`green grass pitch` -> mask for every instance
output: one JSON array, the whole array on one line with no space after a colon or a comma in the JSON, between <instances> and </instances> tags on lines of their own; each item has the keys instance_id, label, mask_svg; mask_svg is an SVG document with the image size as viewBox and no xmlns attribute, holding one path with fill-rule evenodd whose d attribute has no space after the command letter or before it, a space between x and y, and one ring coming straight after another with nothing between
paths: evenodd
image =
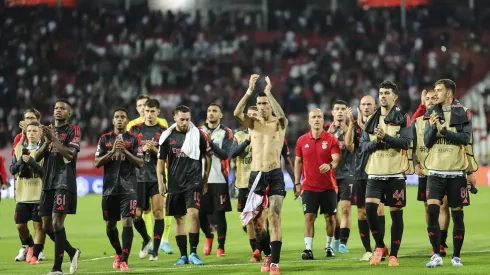
<instances>
[{"instance_id":1,"label":"green grass pitch","mask_svg":"<svg viewBox=\"0 0 490 275\"><path fill-rule=\"evenodd\" d=\"M444 258L444 266L436 269L424 268L430 254L430 245L427 237L423 203L416 201L416 187L409 187L407 191L409 200L404 212L405 230L399 254L401 267L388 267L386 262L371 268L368 263L357 261L364 251L358 233L356 208L353 208L351 235L348 245L350 253L342 254L337 253L335 258L329 259L324 258L325 234L325 223L323 218L318 219L316 225L316 235L313 248L316 261L302 261L300 255L304 248L303 235L303 218L301 202L294 200L291 191L286 198L282 216L283 242L280 267L283 274L395 274L399 275L406 274L490 274L489 247L490 239L488 233L490 222L488 212L490 208L490 187L479 187L479 194L471 196L471 206L465 209L466 235L461 257L465 267L451 267L450 260L452 245L452 221L448 241L450 247L448 256ZM204 266L191 266L177 267L173 265L179 255L166 255L160 252L159 261L153 262L138 258L138 252L141 246L141 238L136 231L129 263L132 274L173 274L177 273L194 274L260 274L260 264L248 263L251 253L247 236L241 229L236 209L228 214L228 232L225 257L219 259L214 255L217 244L215 240L212 254L206 257L201 254L205 236L201 235L198 252L205 264ZM66 222L67 235L70 242L82 250L78 274L108 274L121 272L112 268L112 256L114 252L107 239L101 211L101 195L89 195L78 199L78 215L67 217ZM48 238L45 250L47 260L35 267L23 262L15 262L14 258L18 251L20 244L13 220L14 200L4 200L0 204L0 274L30 275L45 274L50 271L53 263L53 244ZM387 231L385 241L389 244L391 220L387 212ZM174 251L178 252L172 227L170 239ZM69 272L68 258L66 255L63 267L65 272Z\"/></svg>"}]
</instances>

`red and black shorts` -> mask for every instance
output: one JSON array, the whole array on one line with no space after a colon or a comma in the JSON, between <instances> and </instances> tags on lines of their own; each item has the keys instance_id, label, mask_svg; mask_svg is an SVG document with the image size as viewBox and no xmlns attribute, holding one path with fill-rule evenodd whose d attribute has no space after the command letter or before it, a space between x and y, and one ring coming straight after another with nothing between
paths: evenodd
<instances>
[{"instance_id":1,"label":"red and black shorts","mask_svg":"<svg viewBox=\"0 0 490 275\"><path fill-rule=\"evenodd\" d=\"M337 209L337 192L334 190L328 190L321 192L316 192L305 190L304 189L302 193L302 197L303 211L305 215L309 213L317 215L319 209L321 214L327 214L332 215L336 213Z\"/></svg>"},{"instance_id":2,"label":"red and black shorts","mask_svg":"<svg viewBox=\"0 0 490 275\"><path fill-rule=\"evenodd\" d=\"M102 196L102 203L103 217L105 221L117 221L121 220L121 217L125 218L130 217L134 217L137 205L137 193L131 193L129 194L125 194L109 196Z\"/></svg>"},{"instance_id":3,"label":"red and black shorts","mask_svg":"<svg viewBox=\"0 0 490 275\"><path fill-rule=\"evenodd\" d=\"M352 205L356 205L357 201L356 199L355 186L355 181L350 179L339 179L337 180L339 192L338 195L338 201L350 201Z\"/></svg>"},{"instance_id":4,"label":"red and black shorts","mask_svg":"<svg viewBox=\"0 0 490 275\"><path fill-rule=\"evenodd\" d=\"M41 192L40 202L39 207L39 216L52 216L52 213L72 214L76 214L77 206L77 194L64 189L56 189L54 190L45 190Z\"/></svg>"},{"instance_id":5,"label":"red and black shorts","mask_svg":"<svg viewBox=\"0 0 490 275\"><path fill-rule=\"evenodd\" d=\"M389 178L385 180L372 179L368 179L366 190L366 198L374 198L379 199L387 206L393 207L397 207L401 208L406 206L406 183L405 179L395 178Z\"/></svg>"},{"instance_id":6,"label":"red and black shorts","mask_svg":"<svg viewBox=\"0 0 490 275\"><path fill-rule=\"evenodd\" d=\"M224 212L228 212L232 210L232 208L229 193L229 188L227 183L223 183L217 184L211 183L210 185L208 182L208 189L207 193L201 196L201 201L200 210L210 214L216 211Z\"/></svg>"},{"instance_id":7,"label":"red and black shorts","mask_svg":"<svg viewBox=\"0 0 490 275\"><path fill-rule=\"evenodd\" d=\"M429 177L428 175L426 194L427 199L436 199L442 201L443 197L447 194L448 206L452 208L460 207L469 205L469 193L467 187L467 181L466 177L460 176L453 178L447 178L436 176L430 175Z\"/></svg>"},{"instance_id":8,"label":"red and black shorts","mask_svg":"<svg viewBox=\"0 0 490 275\"><path fill-rule=\"evenodd\" d=\"M17 201L15 210L14 219L16 224L24 224L31 220L34 222L41 222L41 218L39 215L39 203L28 203L18 202Z\"/></svg>"},{"instance_id":9,"label":"red and black shorts","mask_svg":"<svg viewBox=\"0 0 490 275\"><path fill-rule=\"evenodd\" d=\"M427 185L427 177L418 177L418 183L417 200L420 201L427 201L426 195Z\"/></svg>"},{"instance_id":10,"label":"red and black shorts","mask_svg":"<svg viewBox=\"0 0 490 275\"><path fill-rule=\"evenodd\" d=\"M187 213L187 209L191 208L200 209L202 192L200 187L198 188L192 188L180 193L168 193L166 201L166 216L185 216Z\"/></svg>"},{"instance_id":11,"label":"red and black shorts","mask_svg":"<svg viewBox=\"0 0 490 275\"><path fill-rule=\"evenodd\" d=\"M266 190L269 186L268 196L279 195L285 197L286 195L284 176L281 168L277 168L272 170L268 172L261 172L261 177L260 178L258 183L254 191L254 193L262 196L266 195ZM260 172L252 171L249 178L249 188L251 188L257 176Z\"/></svg>"}]
</instances>

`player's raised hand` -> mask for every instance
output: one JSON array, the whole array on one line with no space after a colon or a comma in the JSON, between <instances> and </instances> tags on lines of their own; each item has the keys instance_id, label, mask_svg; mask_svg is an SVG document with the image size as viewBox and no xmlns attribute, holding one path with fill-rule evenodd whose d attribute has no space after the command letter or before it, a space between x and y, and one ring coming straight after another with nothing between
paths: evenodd
<instances>
[{"instance_id":1,"label":"player's raised hand","mask_svg":"<svg viewBox=\"0 0 490 275\"><path fill-rule=\"evenodd\" d=\"M354 118L353 112L351 107L348 107L346 111L346 114L348 118L350 123L353 123L355 119ZM360 114L360 112L357 113Z\"/></svg>"},{"instance_id":2,"label":"player's raised hand","mask_svg":"<svg viewBox=\"0 0 490 275\"><path fill-rule=\"evenodd\" d=\"M55 131L54 130L52 124L48 125L47 127L43 125L41 126L43 133L47 140L52 142L56 137Z\"/></svg>"},{"instance_id":3,"label":"player's raised hand","mask_svg":"<svg viewBox=\"0 0 490 275\"><path fill-rule=\"evenodd\" d=\"M336 128L334 125L334 123L332 122L329 127L327 131L332 134L335 132Z\"/></svg>"},{"instance_id":4,"label":"player's raised hand","mask_svg":"<svg viewBox=\"0 0 490 275\"><path fill-rule=\"evenodd\" d=\"M249 87L248 89L252 91L256 88L255 87L256 82L260 76L257 74L252 74L249 80Z\"/></svg>"},{"instance_id":5,"label":"player's raised hand","mask_svg":"<svg viewBox=\"0 0 490 275\"><path fill-rule=\"evenodd\" d=\"M427 92L428 91L424 89L422 92L421 97L421 105L422 103L425 107L426 103L425 99Z\"/></svg>"},{"instance_id":6,"label":"player's raised hand","mask_svg":"<svg viewBox=\"0 0 490 275\"><path fill-rule=\"evenodd\" d=\"M384 139L385 133L383 130L384 129L379 128L379 125L375 130L375 134L378 140L378 141L382 141Z\"/></svg>"},{"instance_id":7,"label":"player's raised hand","mask_svg":"<svg viewBox=\"0 0 490 275\"><path fill-rule=\"evenodd\" d=\"M436 125L438 121L438 117L436 113L434 112L432 113L431 114L429 120L430 125L434 126L435 125Z\"/></svg>"},{"instance_id":8,"label":"player's raised hand","mask_svg":"<svg viewBox=\"0 0 490 275\"><path fill-rule=\"evenodd\" d=\"M270 92L272 88L272 85L269 77L267 75L265 78L266 84L265 91Z\"/></svg>"}]
</instances>

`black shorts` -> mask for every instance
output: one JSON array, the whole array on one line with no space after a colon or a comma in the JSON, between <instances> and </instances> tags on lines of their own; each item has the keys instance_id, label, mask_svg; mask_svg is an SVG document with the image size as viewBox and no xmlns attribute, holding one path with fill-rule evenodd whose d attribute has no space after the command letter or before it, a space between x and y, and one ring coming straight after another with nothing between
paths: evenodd
<instances>
[{"instance_id":1,"label":"black shorts","mask_svg":"<svg viewBox=\"0 0 490 275\"><path fill-rule=\"evenodd\" d=\"M249 189L247 188L240 188L238 194L237 210L238 212L242 212L245 207L247 199L248 199L249 191Z\"/></svg>"},{"instance_id":2,"label":"black shorts","mask_svg":"<svg viewBox=\"0 0 490 275\"><path fill-rule=\"evenodd\" d=\"M135 212L137 205L137 193L126 194L109 196L102 196L102 203L103 217L105 221L118 221L122 218L131 217L135 217Z\"/></svg>"},{"instance_id":3,"label":"black shorts","mask_svg":"<svg viewBox=\"0 0 490 275\"><path fill-rule=\"evenodd\" d=\"M316 192L305 190L302 193L303 212L305 214L309 213L318 214L318 210L320 209L320 214L324 214L324 213L332 215L337 212L337 192L334 190L329 190L321 192Z\"/></svg>"},{"instance_id":4,"label":"black shorts","mask_svg":"<svg viewBox=\"0 0 490 275\"><path fill-rule=\"evenodd\" d=\"M469 197L467 187L467 179L462 176L454 178L444 178L436 176L428 176L426 194L428 200L433 199L442 200L445 195L447 195L448 206L452 208L461 207L469 204Z\"/></svg>"},{"instance_id":5,"label":"black shorts","mask_svg":"<svg viewBox=\"0 0 490 275\"><path fill-rule=\"evenodd\" d=\"M206 194L201 196L201 201L200 210L210 214L216 211L227 212L232 211L231 203L229 195L229 189L228 184L224 183L222 184L208 184L208 190Z\"/></svg>"},{"instance_id":6,"label":"black shorts","mask_svg":"<svg viewBox=\"0 0 490 275\"><path fill-rule=\"evenodd\" d=\"M355 200L355 196L354 189L355 191L354 181L349 179L340 179L338 180L337 180L339 192L338 193L338 201L341 201L346 200L351 202L351 206L356 204Z\"/></svg>"},{"instance_id":7,"label":"black shorts","mask_svg":"<svg viewBox=\"0 0 490 275\"><path fill-rule=\"evenodd\" d=\"M418 185L417 200L420 201L424 201L424 202L428 199L426 199L427 181L427 177L418 177Z\"/></svg>"},{"instance_id":8,"label":"black shorts","mask_svg":"<svg viewBox=\"0 0 490 275\"><path fill-rule=\"evenodd\" d=\"M159 194L159 191L158 182L138 182L137 185L138 185L137 192L137 208L141 208L145 211L150 210L150 200L154 195Z\"/></svg>"},{"instance_id":9,"label":"black shorts","mask_svg":"<svg viewBox=\"0 0 490 275\"><path fill-rule=\"evenodd\" d=\"M31 220L34 222L41 222L41 218L39 215L39 203L26 203L18 202L17 201L15 210L14 219L16 224L24 224Z\"/></svg>"},{"instance_id":10,"label":"black shorts","mask_svg":"<svg viewBox=\"0 0 490 275\"><path fill-rule=\"evenodd\" d=\"M166 216L185 216L187 213L187 209L191 208L200 209L201 201L201 197L202 193L201 188L193 188L180 193L169 193L166 200Z\"/></svg>"},{"instance_id":11,"label":"black shorts","mask_svg":"<svg viewBox=\"0 0 490 275\"><path fill-rule=\"evenodd\" d=\"M52 213L72 214L76 214L77 204L77 194L64 189L57 189L55 190L46 190L41 192L40 202L39 207L39 216L52 216Z\"/></svg>"},{"instance_id":12,"label":"black shorts","mask_svg":"<svg viewBox=\"0 0 490 275\"><path fill-rule=\"evenodd\" d=\"M395 207L406 207L406 183L405 179L392 178L394 179L382 180L372 179L368 179L367 183L366 192L366 198L373 198L380 199L386 206Z\"/></svg>"},{"instance_id":13,"label":"black shorts","mask_svg":"<svg viewBox=\"0 0 490 275\"><path fill-rule=\"evenodd\" d=\"M366 193L367 179L362 179L364 180L354 180L354 186L356 190L356 195L354 196L354 200L358 208L361 207L365 207Z\"/></svg>"},{"instance_id":14,"label":"black shorts","mask_svg":"<svg viewBox=\"0 0 490 275\"><path fill-rule=\"evenodd\" d=\"M253 192L259 195L264 196L266 190L269 185L270 188L267 196L278 195L285 197L286 195L284 176L281 168L277 168L272 170L268 172L261 172L261 177L258 182L255 191ZM250 175L249 182L249 188L250 190L259 172L253 170Z\"/></svg>"}]
</instances>

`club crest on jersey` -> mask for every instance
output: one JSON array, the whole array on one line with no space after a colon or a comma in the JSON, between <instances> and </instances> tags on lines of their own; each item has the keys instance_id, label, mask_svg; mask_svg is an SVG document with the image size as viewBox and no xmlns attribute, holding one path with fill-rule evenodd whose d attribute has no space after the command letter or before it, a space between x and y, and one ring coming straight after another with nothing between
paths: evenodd
<instances>
[{"instance_id":1,"label":"club crest on jersey","mask_svg":"<svg viewBox=\"0 0 490 275\"><path fill-rule=\"evenodd\" d=\"M65 141L67 134L65 133L61 133L60 136L60 141Z\"/></svg>"},{"instance_id":2,"label":"club crest on jersey","mask_svg":"<svg viewBox=\"0 0 490 275\"><path fill-rule=\"evenodd\" d=\"M322 149L327 149L328 143L327 141L323 141L322 144Z\"/></svg>"}]
</instances>

